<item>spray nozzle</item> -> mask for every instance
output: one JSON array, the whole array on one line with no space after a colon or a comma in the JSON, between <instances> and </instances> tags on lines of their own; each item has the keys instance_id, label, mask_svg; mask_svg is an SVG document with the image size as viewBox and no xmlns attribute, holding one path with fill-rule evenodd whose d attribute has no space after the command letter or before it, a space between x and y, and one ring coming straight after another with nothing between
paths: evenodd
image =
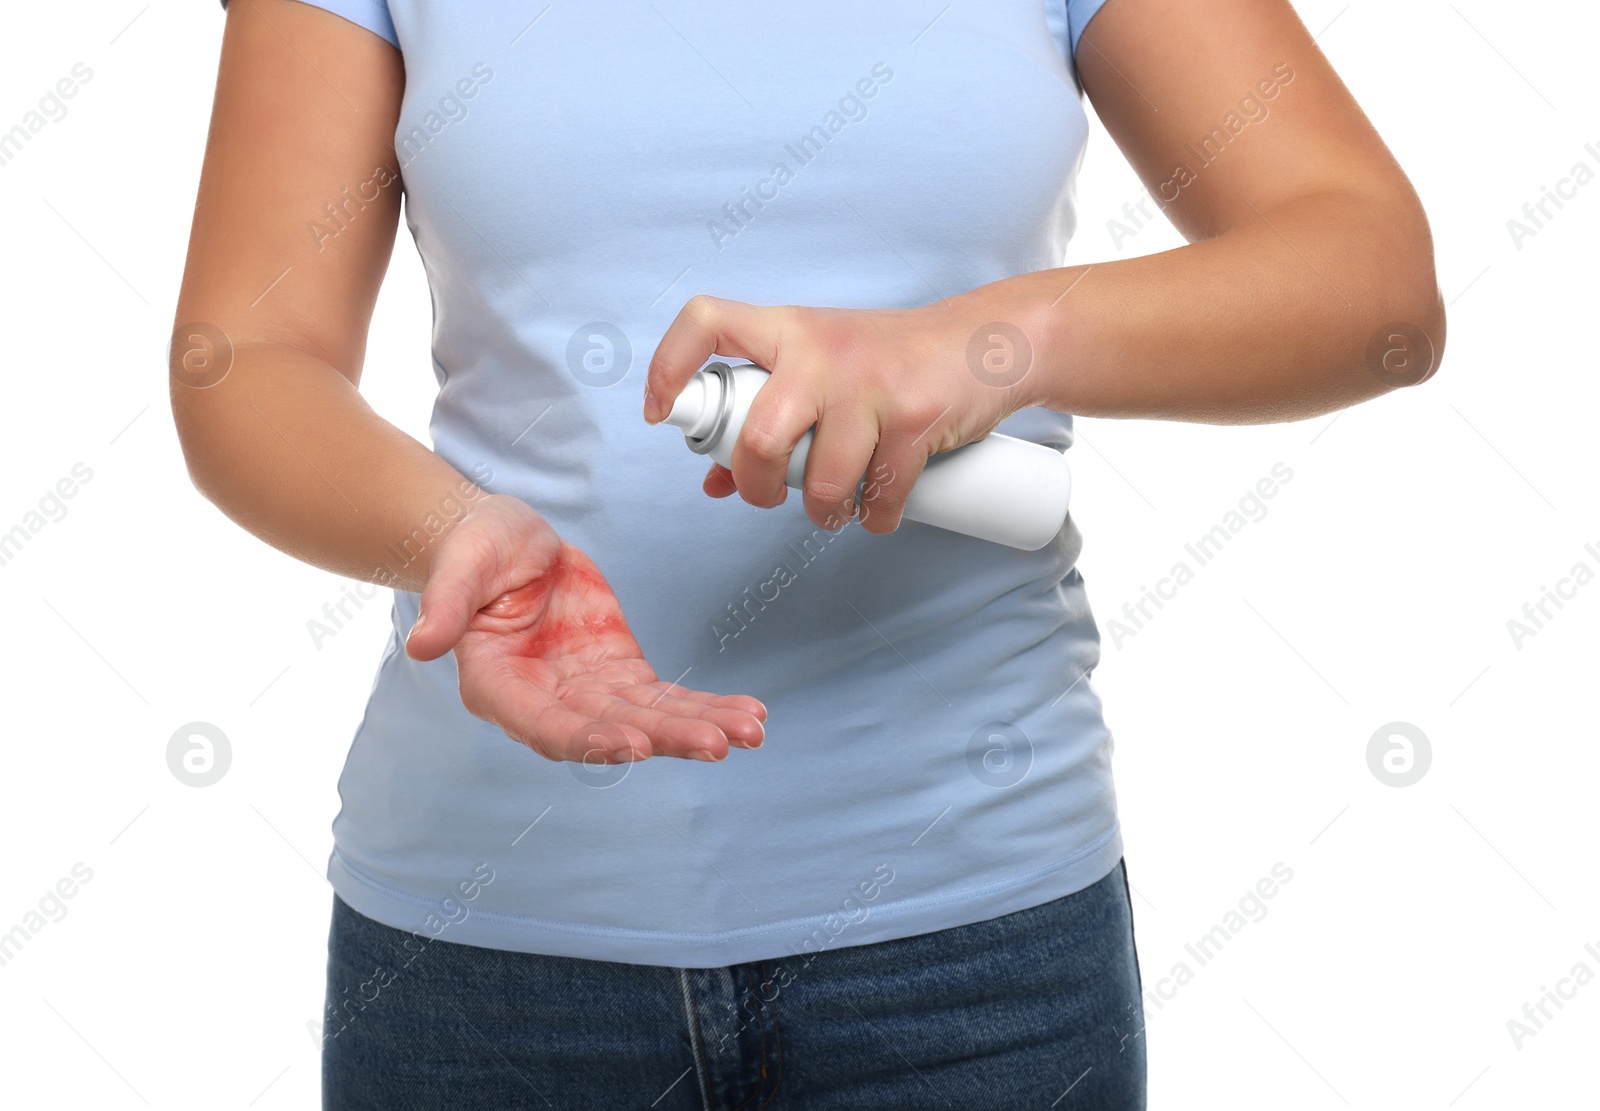
<instances>
[{"instance_id":1,"label":"spray nozzle","mask_svg":"<svg viewBox=\"0 0 1600 1111\"><path fill-rule=\"evenodd\" d=\"M663 422L681 429L691 450L701 454L709 453L727 426L733 403L729 365L721 362L712 362L694 375L680 392Z\"/></svg>"}]
</instances>

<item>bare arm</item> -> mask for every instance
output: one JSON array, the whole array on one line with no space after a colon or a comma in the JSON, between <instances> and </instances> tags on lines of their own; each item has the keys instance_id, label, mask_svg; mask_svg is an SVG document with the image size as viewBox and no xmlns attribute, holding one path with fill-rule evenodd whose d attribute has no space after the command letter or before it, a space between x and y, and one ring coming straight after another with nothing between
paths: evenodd
<instances>
[{"instance_id":1,"label":"bare arm","mask_svg":"<svg viewBox=\"0 0 1600 1111\"><path fill-rule=\"evenodd\" d=\"M1225 424L1300 420L1351 405L1429 376L1442 356L1446 330L1427 221L1410 183L1285 0L1108 0L1086 27L1076 56L1085 91L1154 197L1191 243L1158 255L1020 274L914 309L866 310L754 305L703 295L692 297L663 337L651 362L643 406L647 421L664 416L686 381L713 354L746 358L774 373L752 403L728 468L710 467L705 492L768 507L782 502L789 455L808 427L818 429L806 463L804 498L809 519L826 528L851 515L861 476L886 472L894 478L874 485L868 532L892 532L928 456L977 440L1022 407L1041 406L1086 416L1165 419Z\"/></svg>"},{"instance_id":2,"label":"bare arm","mask_svg":"<svg viewBox=\"0 0 1600 1111\"><path fill-rule=\"evenodd\" d=\"M756 698L692 690L660 679L646 661L601 570L520 498L485 493L438 456L376 415L357 392L370 318L397 230L400 182L391 143L405 82L400 53L377 36L323 10L287 0L235 0L229 11L212 125L177 318L171 397L184 454L195 486L243 527L292 556L342 574L421 593L419 616L407 640L408 656L431 661L454 651L463 706L548 759L615 764L659 755L715 761L762 743L765 708Z\"/></svg>"},{"instance_id":3,"label":"bare arm","mask_svg":"<svg viewBox=\"0 0 1600 1111\"><path fill-rule=\"evenodd\" d=\"M288 0L235 0L229 8L210 132L176 319L171 405L192 480L201 492L242 527L297 558L345 576L421 591L440 538L483 493L444 460L376 414L358 392L368 326L395 239L401 188L392 140L405 81L400 53L381 38L323 10Z\"/></svg>"},{"instance_id":4,"label":"bare arm","mask_svg":"<svg viewBox=\"0 0 1600 1111\"><path fill-rule=\"evenodd\" d=\"M1156 255L1028 275L1022 298L1033 312L1048 360L1037 380L1035 403L1094 417L1145 417L1233 423L1297 420L1347 406L1431 374L1445 346L1445 314L1435 278L1431 237L1423 209L1407 178L1285 0L1109 0L1083 33L1076 57L1081 77L1095 108L1154 199L1191 245Z\"/></svg>"}]
</instances>

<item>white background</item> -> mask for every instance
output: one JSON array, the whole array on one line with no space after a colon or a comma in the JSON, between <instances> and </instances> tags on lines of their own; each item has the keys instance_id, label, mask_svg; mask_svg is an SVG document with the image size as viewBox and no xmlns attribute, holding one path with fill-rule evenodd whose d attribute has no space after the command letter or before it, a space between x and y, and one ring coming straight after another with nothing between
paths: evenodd
<instances>
[{"instance_id":1,"label":"white background","mask_svg":"<svg viewBox=\"0 0 1600 1111\"><path fill-rule=\"evenodd\" d=\"M1589 584L1519 647L1506 624L1581 561L1600 572L1600 508L1594 495L1598 182L1587 185L1536 235L1515 244L1506 224L1581 160L1600 171L1600 111L1590 71L1600 24L1588 5L1305 0L1297 8L1415 182L1431 216L1450 324L1444 366L1428 383L1310 423L1245 428L1081 419L1072 458L1086 582L1106 640L1095 682L1111 722L1144 982L1151 1058L1152 1107L1594 1107L1600 982L1586 984L1518 1047L1506 1024L1581 961L1600 977L1594 701L1600 584ZM167 405L165 357L203 147L223 16L213 3L94 2L11 6L0 20L0 126L8 128L80 60L95 76L0 174L4 215L5 464L0 476L0 532L11 528L80 461L94 476L0 573L6 684L0 793L0 934L19 924L80 861L93 875L0 971L0 1051L9 1103L128 1107L314 1107L329 895L324 878L339 770L388 631L386 591L318 648L306 628L345 584L273 550L229 522L189 486ZM427 286L404 229L373 327L363 391L380 412L424 442L432 387ZM1106 223L1143 193L1110 139L1096 127L1082 174L1075 263L1166 250L1182 241L1163 223L1116 242ZM1267 508L1135 635L1114 643L1107 626L1279 461L1294 472ZM228 774L204 790L182 784L167 768L168 738L194 720L221 727L233 752ZM1395 720L1426 734L1432 762L1414 786L1388 786L1368 767L1369 738ZM1185 952L1280 861L1294 878L1204 967ZM1183 961L1194 978L1157 987Z\"/></svg>"}]
</instances>

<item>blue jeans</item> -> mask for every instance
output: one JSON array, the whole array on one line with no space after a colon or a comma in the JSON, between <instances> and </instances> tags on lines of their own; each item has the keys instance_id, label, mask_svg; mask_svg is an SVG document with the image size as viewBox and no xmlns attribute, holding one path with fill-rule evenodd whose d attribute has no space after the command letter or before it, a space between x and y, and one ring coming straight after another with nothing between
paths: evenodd
<instances>
[{"instance_id":1,"label":"blue jeans","mask_svg":"<svg viewBox=\"0 0 1600 1111\"><path fill-rule=\"evenodd\" d=\"M1026 910L934 933L719 968L681 969L519 953L432 939L377 923L335 897L330 935L322 1066L324 1111L465 1107L682 1111L981 1109L1132 1111L1145 1108L1146 1064L1141 990L1124 861L1102 880L1077 893Z\"/></svg>"}]
</instances>

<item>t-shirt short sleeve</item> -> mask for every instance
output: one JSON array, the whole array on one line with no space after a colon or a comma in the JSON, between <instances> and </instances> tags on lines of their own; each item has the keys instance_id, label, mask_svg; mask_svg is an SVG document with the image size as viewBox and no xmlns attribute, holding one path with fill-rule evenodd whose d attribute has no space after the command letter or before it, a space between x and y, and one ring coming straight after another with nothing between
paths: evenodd
<instances>
[{"instance_id":1,"label":"t-shirt short sleeve","mask_svg":"<svg viewBox=\"0 0 1600 1111\"><path fill-rule=\"evenodd\" d=\"M329 11L382 37L398 50L400 46L386 0L300 0L313 6ZM229 0L221 0L222 5L225 9ZM1092 2L1088 6L1093 7L1098 5Z\"/></svg>"},{"instance_id":2,"label":"t-shirt short sleeve","mask_svg":"<svg viewBox=\"0 0 1600 1111\"><path fill-rule=\"evenodd\" d=\"M1067 0L1067 18L1070 46L1074 59L1076 54L1080 37L1093 15L1102 7L1106 0Z\"/></svg>"}]
</instances>

